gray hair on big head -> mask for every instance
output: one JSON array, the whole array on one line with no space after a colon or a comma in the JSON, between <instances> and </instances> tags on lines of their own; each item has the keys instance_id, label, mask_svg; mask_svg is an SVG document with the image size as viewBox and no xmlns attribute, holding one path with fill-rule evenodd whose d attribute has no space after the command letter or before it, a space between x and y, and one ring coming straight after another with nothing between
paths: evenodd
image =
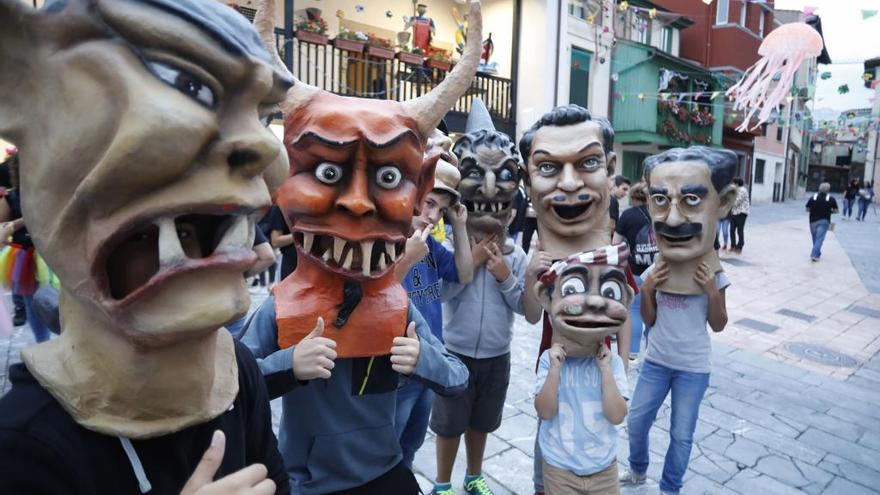
<instances>
[{"instance_id":1,"label":"gray hair on big head","mask_svg":"<svg viewBox=\"0 0 880 495\"><path fill-rule=\"evenodd\" d=\"M826 182L824 182L819 185L819 192L826 193L830 192L830 183Z\"/></svg>"},{"instance_id":2,"label":"gray hair on big head","mask_svg":"<svg viewBox=\"0 0 880 495\"><path fill-rule=\"evenodd\" d=\"M717 192L721 192L726 187L731 184L736 171L738 156L732 151L701 146L692 146L687 148L673 148L658 154L650 156L644 160L644 178L650 185L650 175L653 170L665 163L689 161L700 161L706 164L710 170L712 184Z\"/></svg>"}]
</instances>

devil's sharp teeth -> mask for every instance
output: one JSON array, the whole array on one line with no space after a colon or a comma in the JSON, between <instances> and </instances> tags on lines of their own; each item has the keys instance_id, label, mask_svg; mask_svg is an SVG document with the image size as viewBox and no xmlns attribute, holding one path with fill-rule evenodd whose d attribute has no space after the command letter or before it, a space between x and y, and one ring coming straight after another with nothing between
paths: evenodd
<instances>
[{"instance_id":1,"label":"devil's sharp teeth","mask_svg":"<svg viewBox=\"0 0 880 495\"><path fill-rule=\"evenodd\" d=\"M184 252L177 233L177 229L174 218L167 217L158 220L156 223L159 228L159 260L161 266L168 266L178 264L186 261L187 257Z\"/></svg>"},{"instance_id":2,"label":"devil's sharp teeth","mask_svg":"<svg viewBox=\"0 0 880 495\"><path fill-rule=\"evenodd\" d=\"M372 255L371 255L373 247L375 241L363 241L360 243L362 254L361 261L362 271L363 276L369 276L370 272Z\"/></svg>"},{"instance_id":3,"label":"devil's sharp teeth","mask_svg":"<svg viewBox=\"0 0 880 495\"><path fill-rule=\"evenodd\" d=\"M322 258L325 262L329 262L331 258L331 250L328 248L327 248L324 253L322 257Z\"/></svg>"},{"instance_id":4,"label":"devil's sharp teeth","mask_svg":"<svg viewBox=\"0 0 880 495\"><path fill-rule=\"evenodd\" d=\"M383 253L379 255L378 268L379 271L383 271L386 269L387 265L385 259L385 253Z\"/></svg>"},{"instance_id":5,"label":"devil's sharp teeth","mask_svg":"<svg viewBox=\"0 0 880 495\"><path fill-rule=\"evenodd\" d=\"M342 252L346 243L346 241L337 237L333 237L334 241L333 252L333 256L334 260L338 263L342 261Z\"/></svg>"},{"instance_id":6,"label":"devil's sharp teeth","mask_svg":"<svg viewBox=\"0 0 880 495\"><path fill-rule=\"evenodd\" d=\"M350 248L347 252L347 254L344 262L342 265L343 269L348 270L350 269L352 264L353 258L353 248Z\"/></svg>"},{"instance_id":7,"label":"devil's sharp teeth","mask_svg":"<svg viewBox=\"0 0 880 495\"><path fill-rule=\"evenodd\" d=\"M305 253L310 254L314 238L314 234L305 232L303 232L303 249Z\"/></svg>"},{"instance_id":8,"label":"devil's sharp teeth","mask_svg":"<svg viewBox=\"0 0 880 495\"><path fill-rule=\"evenodd\" d=\"M387 243L386 244L386 251L390 258L392 262L396 259L397 255L396 251L396 247L394 243L393 242L389 242Z\"/></svg>"},{"instance_id":9,"label":"devil's sharp teeth","mask_svg":"<svg viewBox=\"0 0 880 495\"><path fill-rule=\"evenodd\" d=\"M234 218L231 225L223 236L215 251L218 253L245 248L250 248L253 244L253 238L255 225L248 216L242 215Z\"/></svg>"}]
</instances>

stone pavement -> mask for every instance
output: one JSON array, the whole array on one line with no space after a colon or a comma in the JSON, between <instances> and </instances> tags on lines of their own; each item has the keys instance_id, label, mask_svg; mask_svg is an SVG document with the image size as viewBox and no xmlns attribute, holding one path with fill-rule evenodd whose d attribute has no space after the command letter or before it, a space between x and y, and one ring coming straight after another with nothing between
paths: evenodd
<instances>
[{"instance_id":1,"label":"stone pavement","mask_svg":"<svg viewBox=\"0 0 880 495\"><path fill-rule=\"evenodd\" d=\"M853 494L880 493L880 345L880 277L876 266L880 257L880 217L872 213L866 224L837 220L837 231L828 235L820 263L809 262L810 239L802 201L753 207L746 229L746 246L741 256L725 255L723 262L734 284L727 292L730 323L723 333L713 335L713 374L702 408L683 494ZM539 330L518 317L514 330L511 379L501 428L489 436L484 470L496 494L528 494L532 492L532 454L537 421L533 405L534 369L539 338ZM669 412L668 401L660 412L650 438L651 461L648 485L622 490L623 495L655 494L668 438ZM6 366L17 361L20 349L33 341L25 326L8 338L0 339L0 386L6 391ZM435 442L431 433L415 459L415 472L426 493L435 474ZM459 490L464 474L463 445L452 478ZM619 460L627 458L626 430L620 429ZM254 308L265 296L265 292L254 290ZM630 370L630 387L637 381L638 369ZM273 402L276 427L281 404Z\"/></svg>"}]
</instances>

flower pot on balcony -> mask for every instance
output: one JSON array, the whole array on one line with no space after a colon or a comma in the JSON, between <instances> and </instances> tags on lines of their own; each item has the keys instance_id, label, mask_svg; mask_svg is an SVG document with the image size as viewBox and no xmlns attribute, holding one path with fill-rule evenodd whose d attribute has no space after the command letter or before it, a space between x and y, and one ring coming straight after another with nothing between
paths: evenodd
<instances>
[{"instance_id":1,"label":"flower pot on balcony","mask_svg":"<svg viewBox=\"0 0 880 495\"><path fill-rule=\"evenodd\" d=\"M367 54L370 56L389 60L394 58L395 54L393 49L371 45L367 45Z\"/></svg>"},{"instance_id":2,"label":"flower pot on balcony","mask_svg":"<svg viewBox=\"0 0 880 495\"><path fill-rule=\"evenodd\" d=\"M444 61L442 60L428 59L425 64L428 68L435 68L447 72L451 69L452 65L450 62Z\"/></svg>"},{"instance_id":3,"label":"flower pot on balcony","mask_svg":"<svg viewBox=\"0 0 880 495\"><path fill-rule=\"evenodd\" d=\"M325 35L310 31L298 30L294 32L294 37L300 41L310 43L322 45L326 45L328 41L328 37Z\"/></svg>"},{"instance_id":4,"label":"flower pot on balcony","mask_svg":"<svg viewBox=\"0 0 880 495\"><path fill-rule=\"evenodd\" d=\"M366 44L363 42L359 41L336 38L332 41L332 45L341 50L343 50L358 53L362 53Z\"/></svg>"},{"instance_id":5,"label":"flower pot on balcony","mask_svg":"<svg viewBox=\"0 0 880 495\"><path fill-rule=\"evenodd\" d=\"M397 52L396 56L400 61L407 64L420 66L424 64L424 58L422 55L406 52Z\"/></svg>"}]
</instances>

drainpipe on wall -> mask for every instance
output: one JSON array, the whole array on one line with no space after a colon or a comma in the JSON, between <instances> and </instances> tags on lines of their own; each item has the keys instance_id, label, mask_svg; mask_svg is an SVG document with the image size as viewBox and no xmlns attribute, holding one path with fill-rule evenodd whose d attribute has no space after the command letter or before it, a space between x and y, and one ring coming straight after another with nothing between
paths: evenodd
<instances>
[{"instance_id":1,"label":"drainpipe on wall","mask_svg":"<svg viewBox=\"0 0 880 495\"><path fill-rule=\"evenodd\" d=\"M562 55L561 44L561 35L562 13L563 1L559 0L558 4L557 21L557 25L556 50L557 52L555 68L554 89L553 107L558 106L558 87L559 81L560 59Z\"/></svg>"},{"instance_id":2,"label":"drainpipe on wall","mask_svg":"<svg viewBox=\"0 0 880 495\"><path fill-rule=\"evenodd\" d=\"M293 22L294 0L285 0L284 5L284 63L291 72L293 71Z\"/></svg>"}]
</instances>

